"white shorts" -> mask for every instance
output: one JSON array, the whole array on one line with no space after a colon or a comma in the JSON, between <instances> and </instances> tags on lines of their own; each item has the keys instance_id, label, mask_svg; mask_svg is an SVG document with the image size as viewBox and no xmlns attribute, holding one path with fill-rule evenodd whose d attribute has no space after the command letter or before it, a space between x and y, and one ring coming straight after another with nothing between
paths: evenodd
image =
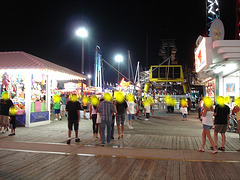
<instances>
[{"instance_id":1,"label":"white shorts","mask_svg":"<svg viewBox=\"0 0 240 180\"><path fill-rule=\"evenodd\" d=\"M66 105L61 105L60 109L61 111L65 111L66 109Z\"/></svg>"},{"instance_id":2,"label":"white shorts","mask_svg":"<svg viewBox=\"0 0 240 180\"><path fill-rule=\"evenodd\" d=\"M101 118L100 113L97 113L97 118L96 123L101 123Z\"/></svg>"}]
</instances>

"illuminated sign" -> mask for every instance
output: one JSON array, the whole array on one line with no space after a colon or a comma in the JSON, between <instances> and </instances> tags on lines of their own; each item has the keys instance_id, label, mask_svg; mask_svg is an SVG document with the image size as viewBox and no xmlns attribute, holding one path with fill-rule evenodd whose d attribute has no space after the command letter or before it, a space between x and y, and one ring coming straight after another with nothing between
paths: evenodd
<instances>
[{"instance_id":1,"label":"illuminated sign","mask_svg":"<svg viewBox=\"0 0 240 180\"><path fill-rule=\"evenodd\" d=\"M195 68L196 72L198 72L202 70L207 64L206 46L206 38L203 38L201 42L197 48L197 50L195 52Z\"/></svg>"}]
</instances>

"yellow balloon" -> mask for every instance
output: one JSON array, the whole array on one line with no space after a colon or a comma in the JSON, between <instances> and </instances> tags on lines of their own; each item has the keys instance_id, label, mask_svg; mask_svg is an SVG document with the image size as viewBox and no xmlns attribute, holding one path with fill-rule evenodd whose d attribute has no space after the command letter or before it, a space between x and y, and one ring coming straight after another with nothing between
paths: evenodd
<instances>
[{"instance_id":1,"label":"yellow balloon","mask_svg":"<svg viewBox=\"0 0 240 180\"><path fill-rule=\"evenodd\" d=\"M109 103L112 99L112 97L110 93L105 93L104 95L104 99L105 101L109 101Z\"/></svg>"},{"instance_id":2,"label":"yellow balloon","mask_svg":"<svg viewBox=\"0 0 240 180\"><path fill-rule=\"evenodd\" d=\"M204 97L203 101L205 106L208 108L212 107L213 103L212 99L209 97Z\"/></svg>"}]
</instances>

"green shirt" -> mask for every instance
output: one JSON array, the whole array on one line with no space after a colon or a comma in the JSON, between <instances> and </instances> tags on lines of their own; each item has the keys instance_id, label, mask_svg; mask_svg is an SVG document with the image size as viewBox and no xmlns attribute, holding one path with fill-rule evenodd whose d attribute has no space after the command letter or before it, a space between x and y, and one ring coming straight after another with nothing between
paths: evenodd
<instances>
[{"instance_id":1,"label":"green shirt","mask_svg":"<svg viewBox=\"0 0 240 180\"><path fill-rule=\"evenodd\" d=\"M54 109L60 109L60 103L54 103Z\"/></svg>"}]
</instances>

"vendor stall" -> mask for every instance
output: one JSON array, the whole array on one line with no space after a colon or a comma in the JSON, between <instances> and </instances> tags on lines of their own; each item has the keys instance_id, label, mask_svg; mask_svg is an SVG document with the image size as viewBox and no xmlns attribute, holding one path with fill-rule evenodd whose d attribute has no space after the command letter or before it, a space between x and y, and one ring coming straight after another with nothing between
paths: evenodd
<instances>
[{"instance_id":1,"label":"vendor stall","mask_svg":"<svg viewBox=\"0 0 240 180\"><path fill-rule=\"evenodd\" d=\"M1 92L6 90L11 94L11 98L14 103L18 108L18 112L16 118L18 125L29 127L43 124L50 123L50 109L51 97L57 88L57 80L75 80L82 81L86 79L84 75L77 73L73 71L37 57L24 52L16 51L18 52L0 52L0 84Z\"/></svg>"}]
</instances>

